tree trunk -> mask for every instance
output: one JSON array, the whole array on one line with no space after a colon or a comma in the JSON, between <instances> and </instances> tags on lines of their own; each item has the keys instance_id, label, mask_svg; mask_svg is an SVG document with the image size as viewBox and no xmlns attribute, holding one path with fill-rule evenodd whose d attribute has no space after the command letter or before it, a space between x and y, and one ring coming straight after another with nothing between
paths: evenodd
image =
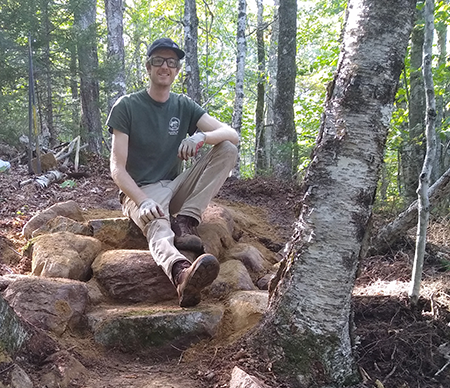
<instances>
[{"instance_id":1,"label":"tree trunk","mask_svg":"<svg viewBox=\"0 0 450 388\"><path fill-rule=\"evenodd\" d=\"M69 43L70 61L69 65L70 73L70 88L72 100L72 104L70 108L73 126L75 128L79 128L80 122L80 114L79 99L78 78L77 55L77 45L73 41ZM78 137L79 132L75 131L71 134Z\"/></svg>"},{"instance_id":2,"label":"tree trunk","mask_svg":"<svg viewBox=\"0 0 450 388\"><path fill-rule=\"evenodd\" d=\"M99 85L97 79L96 73L98 69L97 43L96 22L96 0L82 0L75 9L74 18L74 25L77 35L77 49L80 79L81 117L81 126L83 131L83 135L87 137L87 142L89 145L89 151L96 153L100 153L102 149L102 127L99 106Z\"/></svg>"},{"instance_id":3,"label":"tree trunk","mask_svg":"<svg viewBox=\"0 0 450 388\"><path fill-rule=\"evenodd\" d=\"M277 88L276 89L277 66L277 51L279 32L279 19L278 14L279 0L274 0L274 11L270 41L270 44L268 52L268 66L267 71L269 80L268 85L266 105L267 107L266 118L266 122L264 134L265 141L265 164L270 173L272 169L272 140L274 129L274 106L276 98L276 94Z\"/></svg>"},{"instance_id":4,"label":"tree trunk","mask_svg":"<svg viewBox=\"0 0 450 388\"><path fill-rule=\"evenodd\" d=\"M52 82L52 77L51 73L52 65L50 55L50 41L52 38L52 27L49 14L49 4L47 0L43 1L43 23L45 31L43 35L44 43L44 56L43 60L45 69L45 83L46 87L45 100L45 125L42 126L42 132L43 136L48 136L49 145L51 149L57 145L57 133L54 125L53 114ZM44 133L48 131L48 134Z\"/></svg>"},{"instance_id":5,"label":"tree trunk","mask_svg":"<svg viewBox=\"0 0 450 388\"><path fill-rule=\"evenodd\" d=\"M119 97L125 95L126 91L125 62L125 56L123 34L123 9L124 5L122 0L105 0L105 9L108 33L107 38L107 63L111 71L108 75L109 80L108 87L108 113Z\"/></svg>"},{"instance_id":6,"label":"tree trunk","mask_svg":"<svg viewBox=\"0 0 450 388\"><path fill-rule=\"evenodd\" d=\"M420 294L420 288L425 251L426 240L429 217L430 205L428 193L432 168L436 152L435 123L436 116L434 86L432 72L432 55L434 28L434 0L426 0L424 11L425 21L425 29L423 51L423 63L422 68L426 101L426 153L421 173L419 178L418 197L419 220L417 229L415 254L412 275L411 288L409 294L410 300L413 305L417 305Z\"/></svg>"},{"instance_id":7,"label":"tree trunk","mask_svg":"<svg viewBox=\"0 0 450 388\"><path fill-rule=\"evenodd\" d=\"M237 30L237 45L236 68L236 76L235 99L232 120L232 127L238 132L239 136L241 132L244 98L244 80L245 72L246 46L247 46L245 33L247 17L247 7L246 0L239 0ZM239 169L240 171L240 156L239 154L236 166L231 174L236 177L240 176Z\"/></svg>"},{"instance_id":8,"label":"tree trunk","mask_svg":"<svg viewBox=\"0 0 450 388\"><path fill-rule=\"evenodd\" d=\"M202 100L201 94L200 81L200 74L198 62L198 52L197 48L198 40L198 27L199 21L197 15L196 0L186 0L184 8L184 25L185 47L186 57L185 66L187 89L187 95L200 105Z\"/></svg>"},{"instance_id":9,"label":"tree trunk","mask_svg":"<svg viewBox=\"0 0 450 388\"><path fill-rule=\"evenodd\" d=\"M425 96L422 72L421 67L422 67L424 32L422 24L423 20L422 12L418 12L416 24L412 33L411 40L410 69L410 88L409 115L409 135L405 145L402 150L402 179L406 204L408 205L417 198L416 190L417 190L419 176L422 168L425 151L424 139L425 117Z\"/></svg>"},{"instance_id":10,"label":"tree trunk","mask_svg":"<svg viewBox=\"0 0 450 388\"><path fill-rule=\"evenodd\" d=\"M266 158L265 153L267 152L265 138L264 112L265 100L265 81L266 77L265 60L265 51L264 38L265 26L263 18L263 14L264 8L262 0L257 0L257 29L256 33L257 37L258 76L257 87L257 99L255 113L255 157L254 161L255 169L255 175L261 175L268 172L268 167L266 163Z\"/></svg>"},{"instance_id":11,"label":"tree trunk","mask_svg":"<svg viewBox=\"0 0 450 388\"><path fill-rule=\"evenodd\" d=\"M296 145L296 132L294 122L294 99L296 68L296 39L297 5L296 0L280 0L279 13L279 30L277 76L277 90L274 108L274 126L272 136L272 162L275 175L283 179L291 179L296 168L293 162L294 156L294 148Z\"/></svg>"},{"instance_id":12,"label":"tree trunk","mask_svg":"<svg viewBox=\"0 0 450 388\"><path fill-rule=\"evenodd\" d=\"M269 309L249 342L261 353L267 355L276 372L293 376L293 387L347 386L357 378L351 343L351 297L360 253L363 248L383 157L383 153L398 83L413 22L415 1L404 0L392 2L388 0L349 0L343 43L334 83L326 100L320 135L304 180L300 215L276 278L271 284Z\"/></svg>"}]
</instances>

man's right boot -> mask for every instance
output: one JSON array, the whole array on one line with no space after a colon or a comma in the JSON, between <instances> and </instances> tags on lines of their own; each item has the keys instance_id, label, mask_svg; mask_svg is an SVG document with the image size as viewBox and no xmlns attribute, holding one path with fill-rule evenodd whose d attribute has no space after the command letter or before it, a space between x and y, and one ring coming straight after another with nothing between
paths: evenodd
<instances>
[{"instance_id":1,"label":"man's right boot","mask_svg":"<svg viewBox=\"0 0 450 388\"><path fill-rule=\"evenodd\" d=\"M203 243L197 233L197 229L198 221L191 217L182 215L178 215L177 217L172 219L171 226L175 234L174 243L175 247L179 250L183 250L190 251L198 253L203 253L204 251Z\"/></svg>"}]
</instances>

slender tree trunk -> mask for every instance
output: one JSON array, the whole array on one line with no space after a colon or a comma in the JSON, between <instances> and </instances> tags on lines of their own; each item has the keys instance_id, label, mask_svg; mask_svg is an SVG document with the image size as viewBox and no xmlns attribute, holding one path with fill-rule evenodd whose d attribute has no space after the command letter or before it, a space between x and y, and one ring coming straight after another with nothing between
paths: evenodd
<instances>
[{"instance_id":1,"label":"slender tree trunk","mask_svg":"<svg viewBox=\"0 0 450 388\"><path fill-rule=\"evenodd\" d=\"M304 179L300 215L276 278L271 284L269 309L248 343L268 358L276 372L293 376L292 387L339 387L351 384L357 379L356 367L352 352L351 329L351 297L360 253L363 249L383 158L383 153L400 74L402 69L413 21L415 1L401 0L393 2L389 0L350 0L348 4L348 17L346 21L341 52L333 86L329 91L322 123L312 161Z\"/></svg>"},{"instance_id":2,"label":"slender tree trunk","mask_svg":"<svg viewBox=\"0 0 450 388\"><path fill-rule=\"evenodd\" d=\"M197 48L198 40L198 27L199 21L197 15L196 0L185 0L184 13L184 25L185 47L186 57L185 66L187 89L187 95L200 105L202 100L201 94L200 81L200 74L198 62L198 52Z\"/></svg>"},{"instance_id":3,"label":"slender tree trunk","mask_svg":"<svg viewBox=\"0 0 450 388\"><path fill-rule=\"evenodd\" d=\"M48 130L50 147L53 148L57 143L57 133L54 125L53 114L52 80L52 65L50 55L50 41L52 37L51 31L52 27L49 14L49 4L48 0L44 0L42 5L43 17L43 27L45 31L43 35L44 41L44 55L43 59L44 65L46 91L45 96L45 113L44 111L45 119L45 126L42 126L42 134Z\"/></svg>"},{"instance_id":4,"label":"slender tree trunk","mask_svg":"<svg viewBox=\"0 0 450 388\"><path fill-rule=\"evenodd\" d=\"M236 68L236 78L235 97L234 108L232 118L232 127L238 132L239 136L241 132L244 98L244 81L245 71L246 49L247 43L245 33L247 17L247 5L246 0L239 0L237 31L237 45ZM233 171L233 176L240 177L240 153L239 155L236 166Z\"/></svg>"},{"instance_id":5,"label":"slender tree trunk","mask_svg":"<svg viewBox=\"0 0 450 388\"><path fill-rule=\"evenodd\" d=\"M294 122L294 99L296 68L296 59L297 5L296 0L280 0L279 13L279 40L278 44L277 85L276 99L274 106L274 129L272 135L272 158L275 175L283 179L291 179L296 168L293 161L297 138Z\"/></svg>"},{"instance_id":6,"label":"slender tree trunk","mask_svg":"<svg viewBox=\"0 0 450 388\"><path fill-rule=\"evenodd\" d=\"M416 190L417 190L419 176L422 168L425 151L424 139L425 117L425 97L422 72L424 31L422 26L423 18L422 12L418 12L416 24L413 31L411 39L410 70L410 97L408 110L409 114L409 128L408 132L409 136L402 151L402 172L405 200L408 205L417 198Z\"/></svg>"},{"instance_id":7,"label":"slender tree trunk","mask_svg":"<svg viewBox=\"0 0 450 388\"><path fill-rule=\"evenodd\" d=\"M425 7L425 35L423 49L423 64L422 69L425 89L426 101L426 154L419 180L418 195L418 202L419 220L417 228L416 245L412 276L411 287L409 295L412 304L416 305L420 295L420 288L425 249L430 207L428 192L432 166L433 166L436 150L435 127L436 112L434 86L432 72L432 55L434 28L434 0L426 0Z\"/></svg>"},{"instance_id":8,"label":"slender tree trunk","mask_svg":"<svg viewBox=\"0 0 450 388\"><path fill-rule=\"evenodd\" d=\"M277 69L277 52L279 32L279 18L278 16L279 0L274 0L274 11L272 27L269 50L268 51L268 68L267 70L269 78L267 97L267 103L266 122L264 134L265 142L265 164L270 173L272 170L272 140L274 129L274 106L276 98L276 93L277 89L276 85Z\"/></svg>"},{"instance_id":9,"label":"slender tree trunk","mask_svg":"<svg viewBox=\"0 0 450 388\"><path fill-rule=\"evenodd\" d=\"M96 153L100 153L102 149L102 128L99 105L99 85L97 79L96 73L98 69L97 43L96 22L96 0L83 0L78 3L78 7L75 7L74 24L77 34L77 49L80 79L81 117L81 127L87 140L89 151Z\"/></svg>"},{"instance_id":10,"label":"slender tree trunk","mask_svg":"<svg viewBox=\"0 0 450 388\"><path fill-rule=\"evenodd\" d=\"M265 138L264 112L265 102L265 81L266 77L264 34L266 28L263 17L264 8L262 0L257 0L257 46L258 68L257 96L257 100L255 112L255 159L254 163L255 167L255 174L258 175L267 174L268 170L265 153L267 152Z\"/></svg>"},{"instance_id":11,"label":"slender tree trunk","mask_svg":"<svg viewBox=\"0 0 450 388\"><path fill-rule=\"evenodd\" d=\"M105 8L108 32L107 49L107 58L108 66L111 70L111 72L108 76L110 80L108 87L108 113L119 97L125 95L126 91L125 62L125 56L123 34L123 9L124 5L122 0L105 0Z\"/></svg>"},{"instance_id":12,"label":"slender tree trunk","mask_svg":"<svg viewBox=\"0 0 450 388\"><path fill-rule=\"evenodd\" d=\"M80 108L79 99L78 78L77 55L77 47L76 43L71 42L69 46L70 56L70 86L72 101L71 109L72 115L73 128L77 128L77 131L72 133L73 137L79 136L78 128L80 127Z\"/></svg>"},{"instance_id":13,"label":"slender tree trunk","mask_svg":"<svg viewBox=\"0 0 450 388\"><path fill-rule=\"evenodd\" d=\"M208 2L204 2L204 12L205 10L204 18L204 25L205 23L204 32L204 37L205 41L204 48L204 55L205 67L207 68L209 67L210 47L209 49L210 43L210 38L214 15L212 11L211 11L209 7ZM207 71L205 75L203 83L204 83L203 89L204 89L203 97L207 100L205 105L208 105L210 96L209 85L209 72Z\"/></svg>"},{"instance_id":14,"label":"slender tree trunk","mask_svg":"<svg viewBox=\"0 0 450 388\"><path fill-rule=\"evenodd\" d=\"M147 75L146 70L143 64L142 53L141 47L143 46L143 42L140 40L140 36L134 36L133 42L134 44L134 48L132 58L133 56L133 69L135 76L134 87L138 89L143 87L143 86L147 81Z\"/></svg>"}]
</instances>

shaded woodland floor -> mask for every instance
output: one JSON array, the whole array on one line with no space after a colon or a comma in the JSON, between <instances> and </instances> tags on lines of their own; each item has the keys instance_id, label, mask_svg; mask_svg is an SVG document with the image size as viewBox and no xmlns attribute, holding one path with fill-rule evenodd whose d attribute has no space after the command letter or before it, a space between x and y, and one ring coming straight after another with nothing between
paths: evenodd
<instances>
[{"instance_id":1,"label":"shaded woodland floor","mask_svg":"<svg viewBox=\"0 0 450 388\"><path fill-rule=\"evenodd\" d=\"M414 253L414 230L386 255L368 257L362 261L353 297L355 332L355 353L362 380L360 387L393 388L450 388L450 347L450 228L448 219L436 219L430 224L422 294L418 309L413 310L408 306L407 295ZM104 351L96 347L87 334L84 338L67 334L63 339L82 363L93 374L89 384L78 385L75 378L71 387L148 387L180 388L227 387L232 368L236 365L266 382L269 387L289 388L295 385L279 379L268 367L268 362L257 355L251 354L225 330L212 340L200 343L176 358L168 358L153 354L124 354ZM8 173L0 173L0 244L22 255L27 244L21 234L22 227L31 216L55 203L73 199L85 210L117 211L117 189L110 178L106 160L94 158L85 161L80 174L72 175L73 185L62 187L56 183L45 189L38 188L33 184L19 185L29 177L26 166L14 166ZM219 201L245 205L241 209L258 224L258 217L263 217L277 228L277 236L267 236L267 241L279 241L279 246L272 246L274 250L281 249L292 233L298 199L299 189L295 184L262 178L247 180L228 180L218 195ZM27 273L30 269L30 260L24 256L18 264L8 266L0 261L0 273ZM39 373L30 366L29 373Z\"/></svg>"}]
</instances>

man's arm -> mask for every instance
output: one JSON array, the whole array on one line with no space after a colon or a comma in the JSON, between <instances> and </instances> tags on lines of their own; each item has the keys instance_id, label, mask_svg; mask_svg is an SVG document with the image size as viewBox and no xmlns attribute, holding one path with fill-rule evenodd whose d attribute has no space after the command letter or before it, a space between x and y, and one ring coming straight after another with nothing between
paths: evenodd
<instances>
[{"instance_id":1,"label":"man's arm","mask_svg":"<svg viewBox=\"0 0 450 388\"><path fill-rule=\"evenodd\" d=\"M147 198L145 195L128 173L126 169L126 163L128 155L128 135L114 129L113 131L110 164L111 175L113 180L120 189L123 192L138 205Z\"/></svg>"},{"instance_id":2,"label":"man's arm","mask_svg":"<svg viewBox=\"0 0 450 388\"><path fill-rule=\"evenodd\" d=\"M206 135L205 140L204 140L206 144L214 145L226 140L231 142L237 146L239 139L238 133L234 129L218 120L206 113L198 120L197 125L198 129Z\"/></svg>"},{"instance_id":3,"label":"man's arm","mask_svg":"<svg viewBox=\"0 0 450 388\"><path fill-rule=\"evenodd\" d=\"M139 187L126 170L126 163L128 155L128 135L114 129L113 131L110 163L111 177L122 192L135 202L138 207L140 207L140 217L144 222L148 222L157 217L163 217L164 215L159 205L145 195L145 194Z\"/></svg>"}]
</instances>

